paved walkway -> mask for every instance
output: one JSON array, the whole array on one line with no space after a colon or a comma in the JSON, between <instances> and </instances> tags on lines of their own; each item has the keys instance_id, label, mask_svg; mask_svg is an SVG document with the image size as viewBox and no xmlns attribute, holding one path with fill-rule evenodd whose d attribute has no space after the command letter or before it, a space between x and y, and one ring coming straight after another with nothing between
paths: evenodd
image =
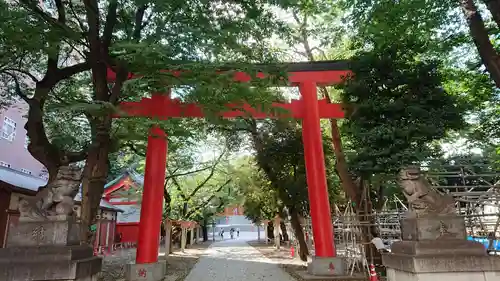
<instances>
[{"instance_id":1,"label":"paved walkway","mask_svg":"<svg viewBox=\"0 0 500 281\"><path fill-rule=\"evenodd\" d=\"M212 244L206 251L204 257L203 255L184 281L198 281L202 280L211 281L239 281L243 280L248 281L293 281L294 279L254 248L241 240L228 240Z\"/></svg>"}]
</instances>

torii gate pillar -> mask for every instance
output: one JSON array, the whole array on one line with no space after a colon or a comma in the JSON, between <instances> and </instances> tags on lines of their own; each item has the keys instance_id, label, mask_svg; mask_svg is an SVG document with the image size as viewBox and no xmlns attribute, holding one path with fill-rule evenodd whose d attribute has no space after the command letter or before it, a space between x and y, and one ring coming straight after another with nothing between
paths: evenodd
<instances>
[{"instance_id":1,"label":"torii gate pillar","mask_svg":"<svg viewBox=\"0 0 500 281\"><path fill-rule=\"evenodd\" d=\"M322 135L320 124L320 118L319 114L316 83L311 81L306 81L299 84L299 88L304 104L305 111L302 126L306 172L310 209L315 247L315 255L311 263L308 267L309 273L315 275L340 275L344 274L343 261L337 258L333 240L333 231L326 177Z\"/></svg>"},{"instance_id":2,"label":"torii gate pillar","mask_svg":"<svg viewBox=\"0 0 500 281\"><path fill-rule=\"evenodd\" d=\"M165 263L158 263L159 242L163 211L163 192L165 176L165 170L167 159L167 137L164 131L157 126L153 126L150 131L148 139L143 193L142 197L136 258L136 264L128 264L126 270L126 280L151 280L156 281L163 280L166 270Z\"/></svg>"}]
</instances>

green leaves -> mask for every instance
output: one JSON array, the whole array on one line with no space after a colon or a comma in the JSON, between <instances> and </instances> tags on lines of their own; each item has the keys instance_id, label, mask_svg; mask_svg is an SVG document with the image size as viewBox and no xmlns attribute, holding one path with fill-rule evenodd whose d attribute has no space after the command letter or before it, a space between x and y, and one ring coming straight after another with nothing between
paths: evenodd
<instances>
[{"instance_id":1,"label":"green leaves","mask_svg":"<svg viewBox=\"0 0 500 281\"><path fill-rule=\"evenodd\" d=\"M349 145L353 152L351 159L356 170L362 173L395 172L402 166L423 160L437 153L436 149L431 146L434 141L444 138L450 130L459 130L465 125L463 117L465 113L464 107L460 100L444 91L442 87L442 77L438 70L438 64L434 61L420 61L398 56L401 52L396 49L390 48L381 53L362 53L353 60L352 69L356 74L356 78L346 83L341 94L343 102L352 104L353 109L342 129L349 137Z\"/></svg>"}]
</instances>

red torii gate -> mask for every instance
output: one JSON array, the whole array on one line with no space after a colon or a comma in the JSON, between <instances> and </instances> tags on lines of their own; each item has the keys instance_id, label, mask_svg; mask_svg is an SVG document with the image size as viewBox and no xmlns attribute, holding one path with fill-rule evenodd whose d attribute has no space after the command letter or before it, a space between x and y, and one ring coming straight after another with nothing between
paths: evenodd
<instances>
[{"instance_id":1,"label":"red torii gate","mask_svg":"<svg viewBox=\"0 0 500 281\"><path fill-rule=\"evenodd\" d=\"M298 86L302 97L302 100L294 100L290 103L273 103L273 107L287 110L287 113L277 114L267 114L253 108L247 104L227 104L228 110L219 114L226 118L242 117L250 115L257 119L289 117L303 119L302 126L307 180L313 232L315 243L315 253L317 257L335 257L336 253L333 240L333 230L328 196L320 119L325 118L343 118L344 114L340 104L330 104L324 100L318 100L316 87L340 83L347 76L351 74L347 67L347 63L343 61L325 61L321 62L293 63L280 65L288 71L288 81L290 86ZM148 137L143 195L142 199L136 260L136 264L143 264L156 263L158 259L158 245L163 204L163 188L165 176L165 168L167 160L167 134L157 126L153 126ZM203 108L195 103L185 104L176 99L171 99L169 93L165 95L153 94L151 98L144 98L138 102L124 102L120 104L120 109L128 116L153 117L163 120L173 118L193 117L197 118L204 117ZM251 76L242 72L235 72L234 77L234 82L247 82L251 81ZM116 75L112 70L108 70L108 80L113 81ZM266 74L258 73L255 77L264 78ZM129 78L135 77L130 73ZM179 71L176 75L182 75Z\"/></svg>"}]
</instances>

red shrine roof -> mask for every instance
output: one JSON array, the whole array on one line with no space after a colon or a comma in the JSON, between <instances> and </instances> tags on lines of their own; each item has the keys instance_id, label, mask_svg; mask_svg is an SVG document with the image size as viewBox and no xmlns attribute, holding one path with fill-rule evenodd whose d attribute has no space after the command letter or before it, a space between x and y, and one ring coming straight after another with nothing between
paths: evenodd
<instances>
[{"instance_id":1,"label":"red shrine roof","mask_svg":"<svg viewBox=\"0 0 500 281\"><path fill-rule=\"evenodd\" d=\"M104 190L103 197L108 198L112 195L111 194L121 189L127 190L131 187L136 187L143 186L144 182L144 176L132 170L127 170L125 172L106 184Z\"/></svg>"}]
</instances>

